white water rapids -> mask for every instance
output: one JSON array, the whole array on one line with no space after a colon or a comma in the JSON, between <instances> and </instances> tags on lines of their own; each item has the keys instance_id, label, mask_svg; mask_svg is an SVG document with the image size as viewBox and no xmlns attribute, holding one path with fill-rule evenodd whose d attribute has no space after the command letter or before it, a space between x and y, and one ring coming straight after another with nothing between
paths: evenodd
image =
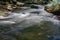
<instances>
[{"instance_id":1,"label":"white water rapids","mask_svg":"<svg viewBox=\"0 0 60 40\"><path fill-rule=\"evenodd\" d=\"M43 7L42 9L38 8L40 9L31 9L25 10L19 13L12 13L11 12L12 16L8 16L10 17L3 19L5 18L1 18L0 25L7 26L10 28L3 29L7 31L1 31L0 29L1 33L0 31L0 38L5 32L5 34L9 33L13 33L17 34L20 33L16 30L21 30L35 24L40 23L41 25L41 22L47 22L47 24L50 22L54 25L48 24L51 25L51 30L52 30L56 33L54 34L59 34L58 29L59 31L60 24L60 20L56 19L58 18L52 14L45 11ZM14 39L10 37L11 40L17 40L15 39ZM35 12L39 12L40 13L35 13ZM16 26L15 27L15 25L16 25Z\"/></svg>"}]
</instances>

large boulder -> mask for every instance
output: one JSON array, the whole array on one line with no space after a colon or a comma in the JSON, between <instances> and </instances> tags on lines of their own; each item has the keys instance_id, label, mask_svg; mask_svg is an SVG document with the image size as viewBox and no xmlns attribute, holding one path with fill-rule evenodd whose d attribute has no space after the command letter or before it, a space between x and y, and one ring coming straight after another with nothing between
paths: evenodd
<instances>
[{"instance_id":1,"label":"large boulder","mask_svg":"<svg viewBox=\"0 0 60 40\"><path fill-rule=\"evenodd\" d=\"M48 12L53 13L55 15L60 15L60 4L54 4L56 5L46 6L45 5L45 10Z\"/></svg>"}]
</instances>

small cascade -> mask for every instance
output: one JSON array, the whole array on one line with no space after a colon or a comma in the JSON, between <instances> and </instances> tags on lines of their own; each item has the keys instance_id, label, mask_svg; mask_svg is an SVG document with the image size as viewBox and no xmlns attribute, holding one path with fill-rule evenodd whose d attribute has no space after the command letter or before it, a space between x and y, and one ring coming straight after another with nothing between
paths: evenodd
<instances>
[{"instance_id":1,"label":"small cascade","mask_svg":"<svg viewBox=\"0 0 60 40\"><path fill-rule=\"evenodd\" d=\"M39 25L37 24L42 25L40 24L47 22L45 23L49 26L50 25L49 29L50 27L50 31L51 29L54 33L52 36L55 38L57 37L55 35L60 35L59 32L60 24L60 20L56 19L58 18L52 14L45 11L44 8L44 7L41 9L29 9L19 13L13 13L14 17L13 15L13 18L6 20L5 23L7 20L7 23L10 21L16 24L7 25L3 25L3 27L1 24L0 29L0 36L1 34L4 39L4 36L7 38L9 37L13 37L9 39L14 40L12 39L17 40L11 35L18 35L23 34L18 30L22 30L36 24ZM40 12L38 13L40 14L36 13L35 14L33 13L30 12L35 12L36 11ZM8 35L8 37L5 36L6 35ZM55 40L56 40L56 39L52 39ZM48 36L50 36L49 34ZM41 5L41 7L42 7L42 6ZM2 31L2 29L3 29L3 30ZM58 36L58 37L59 37L60 36ZM49 39L48 38L48 40L49 40Z\"/></svg>"}]
</instances>

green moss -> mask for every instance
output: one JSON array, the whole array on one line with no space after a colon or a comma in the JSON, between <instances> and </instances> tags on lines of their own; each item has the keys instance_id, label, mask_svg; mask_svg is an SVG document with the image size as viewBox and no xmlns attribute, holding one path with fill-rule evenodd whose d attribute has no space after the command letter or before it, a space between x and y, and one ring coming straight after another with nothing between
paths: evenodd
<instances>
[{"instance_id":1,"label":"green moss","mask_svg":"<svg viewBox=\"0 0 60 40\"><path fill-rule=\"evenodd\" d=\"M48 4L51 6L45 6L45 10L52 13L56 12L60 12L60 4L54 3L50 3L52 4Z\"/></svg>"}]
</instances>

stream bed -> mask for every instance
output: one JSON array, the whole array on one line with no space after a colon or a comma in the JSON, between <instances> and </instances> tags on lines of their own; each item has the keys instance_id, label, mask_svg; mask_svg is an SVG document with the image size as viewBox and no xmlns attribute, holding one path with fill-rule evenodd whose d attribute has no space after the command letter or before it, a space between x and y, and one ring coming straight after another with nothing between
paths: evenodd
<instances>
[{"instance_id":1,"label":"stream bed","mask_svg":"<svg viewBox=\"0 0 60 40\"><path fill-rule=\"evenodd\" d=\"M11 16L14 18L9 19L1 20L0 25L0 40L60 40L60 30L59 32L60 26L60 20L58 20L58 18L54 15L45 11L43 6L40 6L43 8L35 9L31 9L25 10L21 12L17 13L10 13L16 16Z\"/></svg>"}]
</instances>

